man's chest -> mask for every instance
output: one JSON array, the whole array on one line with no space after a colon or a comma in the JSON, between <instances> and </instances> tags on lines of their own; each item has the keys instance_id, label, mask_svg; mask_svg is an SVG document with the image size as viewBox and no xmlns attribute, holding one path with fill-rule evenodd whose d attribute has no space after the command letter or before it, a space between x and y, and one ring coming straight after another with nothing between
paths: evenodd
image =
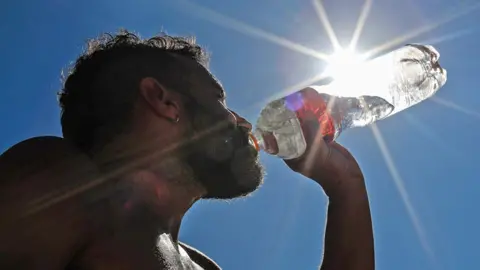
<instances>
[{"instance_id":1,"label":"man's chest","mask_svg":"<svg viewBox=\"0 0 480 270\"><path fill-rule=\"evenodd\" d=\"M198 264L191 260L187 253L181 248L176 247L173 243L160 241L157 247L154 246L150 248L141 247L127 241L105 241L95 245L87 250L78 261L76 269L87 269L91 270L102 269L111 269L126 270L135 269L156 270L160 269L177 270L204 270Z\"/></svg>"}]
</instances>

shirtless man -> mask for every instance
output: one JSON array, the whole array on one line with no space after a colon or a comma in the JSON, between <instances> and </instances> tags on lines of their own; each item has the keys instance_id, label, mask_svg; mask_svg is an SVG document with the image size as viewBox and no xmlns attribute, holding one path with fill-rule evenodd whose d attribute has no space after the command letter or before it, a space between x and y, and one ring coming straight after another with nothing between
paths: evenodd
<instances>
[{"instance_id":1,"label":"shirtless man","mask_svg":"<svg viewBox=\"0 0 480 270\"><path fill-rule=\"evenodd\" d=\"M262 183L262 168L258 162L258 154L248 143L249 122L227 108L224 89L207 69L207 60L204 50L193 42L183 38L164 35L144 40L125 30L115 35L107 35L91 42L87 50L76 62L66 80L59 99L62 110L61 123L64 138L52 137L38 137L21 142L3 153L0 159L0 269L221 269L210 258L177 240L183 215L194 203L203 198L228 199L244 196L256 190ZM320 184L329 199L328 217L322 266L324 270L374 269L373 235L368 199L363 176L357 163L345 148L335 143L327 144L316 134L307 133L308 150L302 157L285 163L293 170ZM324 211L320 204L317 211Z\"/></svg>"}]
</instances>

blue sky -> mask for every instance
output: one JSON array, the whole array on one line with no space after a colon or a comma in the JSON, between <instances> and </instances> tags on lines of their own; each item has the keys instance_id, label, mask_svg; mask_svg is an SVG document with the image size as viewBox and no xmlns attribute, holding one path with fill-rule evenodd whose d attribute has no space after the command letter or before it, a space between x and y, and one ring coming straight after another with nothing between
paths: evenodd
<instances>
[{"instance_id":1,"label":"blue sky","mask_svg":"<svg viewBox=\"0 0 480 270\"><path fill-rule=\"evenodd\" d=\"M356 50L365 51L409 33L426 29L437 23L447 22L432 30L398 43L396 47L408 42L433 42L441 54L441 63L449 72L448 82L436 97L378 123L376 132L369 128L347 130L339 139L357 158L364 172L369 190L375 233L377 269L478 269L478 250L480 219L477 208L480 203L480 178L476 167L480 161L477 142L480 135L480 99L477 61L480 57L480 7L448 20L475 4L476 0L462 1L432 0L412 1L381 0L373 2ZM262 101L322 71L324 62L273 42L274 38L260 33L267 32L324 53L332 53L332 46L310 0L272 0L254 1L206 0L193 2L216 12L212 13L181 0L163 1L140 0L70 1L51 0L39 1L18 0L2 3L0 25L1 44L0 79L2 86L0 93L0 150L31 136L60 134L59 115L55 94L60 86L60 71L76 58L87 38L123 27L148 36L164 30L171 34L194 35L212 54L211 69L227 88L229 105L253 122L260 109ZM311 181L293 173L277 158L262 156L268 174L264 186L250 198L228 202L209 201L197 204L189 213L182 228L181 239L202 250L227 269L316 269L321 259L325 218L326 200L320 188ZM324 5L341 45L348 45L364 2L360 0L325 0ZM236 20L260 29L255 31ZM216 13L235 19L226 19Z\"/></svg>"}]
</instances>

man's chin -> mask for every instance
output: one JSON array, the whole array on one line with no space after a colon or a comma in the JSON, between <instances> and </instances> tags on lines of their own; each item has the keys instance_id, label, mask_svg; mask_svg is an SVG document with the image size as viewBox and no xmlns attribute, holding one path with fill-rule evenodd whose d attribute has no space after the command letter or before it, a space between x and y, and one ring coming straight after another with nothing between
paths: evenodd
<instances>
[{"instance_id":1,"label":"man's chin","mask_svg":"<svg viewBox=\"0 0 480 270\"><path fill-rule=\"evenodd\" d=\"M209 190L205 196L204 195L203 199L222 199L226 200L231 199L245 197L253 193L254 192L262 185L263 181L261 180L254 183L253 182L251 186L231 185L228 188L218 189Z\"/></svg>"},{"instance_id":2,"label":"man's chin","mask_svg":"<svg viewBox=\"0 0 480 270\"><path fill-rule=\"evenodd\" d=\"M247 196L256 191L263 183L263 175L255 177L250 177L247 179L237 179L241 181L233 181L227 180L221 185L219 185L213 188L208 188L208 193L202 198L207 199L232 199Z\"/></svg>"},{"instance_id":3,"label":"man's chin","mask_svg":"<svg viewBox=\"0 0 480 270\"><path fill-rule=\"evenodd\" d=\"M247 148L238 151L235 157L229 165L228 172L222 175L217 175L215 183L210 182L207 188L207 194L206 198L229 199L246 196L257 190L262 185L264 176L264 169L258 161L258 155Z\"/></svg>"}]
</instances>

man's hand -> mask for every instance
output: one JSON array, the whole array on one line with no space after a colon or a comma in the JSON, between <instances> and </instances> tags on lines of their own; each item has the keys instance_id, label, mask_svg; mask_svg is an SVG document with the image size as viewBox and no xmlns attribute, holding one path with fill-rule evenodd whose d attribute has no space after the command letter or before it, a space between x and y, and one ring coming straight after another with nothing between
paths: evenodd
<instances>
[{"instance_id":1,"label":"man's hand","mask_svg":"<svg viewBox=\"0 0 480 270\"><path fill-rule=\"evenodd\" d=\"M335 142L327 144L321 136L316 136L312 141L307 138L307 150L300 158L292 160L285 161L288 166L294 171L299 173L319 183L325 191L328 196L335 198L338 196L343 197L343 193L352 188L364 185L362 172L357 162L347 149Z\"/></svg>"},{"instance_id":2,"label":"man's hand","mask_svg":"<svg viewBox=\"0 0 480 270\"><path fill-rule=\"evenodd\" d=\"M326 144L319 132L304 132L307 143L307 151L298 159L285 161L291 169L311 179L320 184L329 198L327 225L325 236L324 258L321 269L326 270L338 269L343 270L369 270L374 269L374 246L372 224L367 193L362 172L354 158L345 148L335 142Z\"/></svg>"}]
</instances>

